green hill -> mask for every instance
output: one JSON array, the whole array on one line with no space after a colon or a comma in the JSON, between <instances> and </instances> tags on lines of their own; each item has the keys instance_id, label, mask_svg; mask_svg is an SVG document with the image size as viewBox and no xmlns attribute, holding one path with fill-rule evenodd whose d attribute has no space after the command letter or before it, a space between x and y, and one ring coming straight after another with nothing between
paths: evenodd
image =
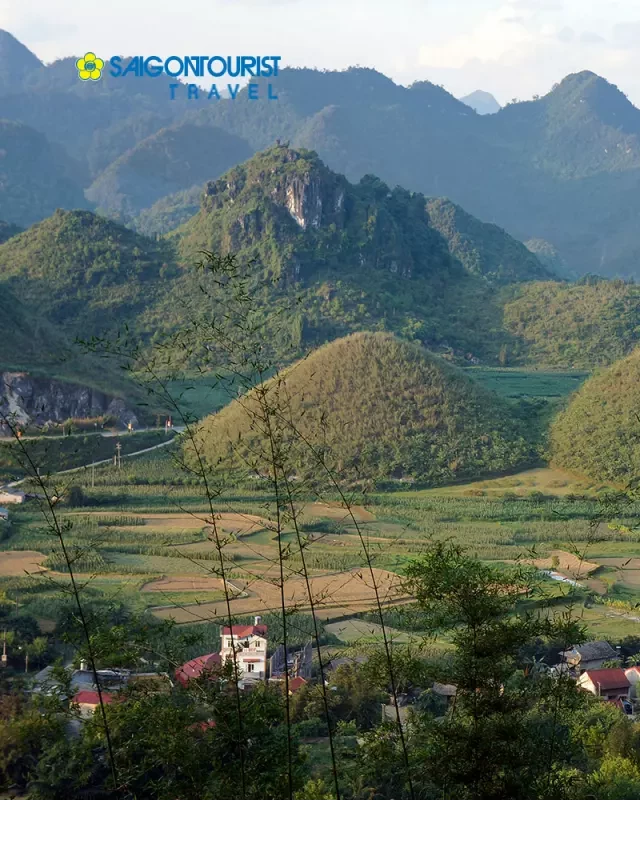
<instances>
[{"instance_id":1,"label":"green hill","mask_svg":"<svg viewBox=\"0 0 640 853\"><path fill-rule=\"evenodd\" d=\"M128 223L144 209L149 207L160 198L216 178L236 163L249 157L253 153L245 141L220 129L184 125L176 128L165 128L141 141L109 165L96 179L86 192L86 196L102 213Z\"/></svg>"},{"instance_id":2,"label":"green hill","mask_svg":"<svg viewBox=\"0 0 640 853\"><path fill-rule=\"evenodd\" d=\"M444 238L452 255L457 258L471 275L480 276L500 284L505 284L549 278L549 272L535 255L501 228L493 224L480 221L449 200L441 197L427 201L427 209L430 223Z\"/></svg>"},{"instance_id":3,"label":"green hill","mask_svg":"<svg viewBox=\"0 0 640 853\"><path fill-rule=\"evenodd\" d=\"M302 348L358 330L390 330L437 348L485 357L494 356L502 317L494 299L501 273L493 275L488 257L484 257L484 277L472 276L450 252L442 235L431 225L424 196L398 188L393 190L374 176L366 176L355 185L328 169L315 153L278 145L259 154L205 187L200 211L176 232L182 258L188 262L203 248L237 255L241 262L256 260L265 317L297 302L290 324L300 339L293 344ZM526 266L538 266L533 258L522 249Z\"/></svg>"},{"instance_id":4,"label":"green hill","mask_svg":"<svg viewBox=\"0 0 640 853\"><path fill-rule=\"evenodd\" d=\"M557 465L583 474L595 480L626 484L640 478L640 349L636 349L633 353L590 379L573 396L567 408L556 419L551 430L552 461Z\"/></svg>"},{"instance_id":5,"label":"green hill","mask_svg":"<svg viewBox=\"0 0 640 853\"><path fill-rule=\"evenodd\" d=\"M78 166L58 147L51 145L44 136L31 128L17 122L0 119L0 150L2 154L0 161L0 219L23 225L28 225L49 216L57 207L86 207Z\"/></svg>"},{"instance_id":6,"label":"green hill","mask_svg":"<svg viewBox=\"0 0 640 853\"><path fill-rule=\"evenodd\" d=\"M329 462L346 477L411 477L422 483L435 484L511 470L534 460L534 454L506 403L497 396L479 387L462 372L415 344L400 340L387 333L358 333L325 345L266 383L268 405L283 409L313 446L325 448ZM243 456L249 467L267 468L263 460L268 441L256 418L259 409L254 391L202 422L199 435L206 456L212 462L220 458L233 467ZM294 439L291 460L294 471L319 470L312 454L304 444ZM293 438L285 428L284 441Z\"/></svg>"},{"instance_id":7,"label":"green hill","mask_svg":"<svg viewBox=\"0 0 640 853\"><path fill-rule=\"evenodd\" d=\"M104 334L108 330L121 329L125 322L134 321L142 330L145 309L162 298L176 274L176 267L168 244L149 239L88 211L58 211L52 216L0 245L0 292L9 285L18 294L24 305L35 313L44 315L71 340L77 335L85 337Z\"/></svg>"},{"instance_id":8,"label":"green hill","mask_svg":"<svg viewBox=\"0 0 640 853\"><path fill-rule=\"evenodd\" d=\"M542 365L582 368L609 364L631 352L640 342L640 286L620 280L609 281L596 278L572 283L542 281L522 286L518 297L504 305L504 327L515 339L511 347L514 360Z\"/></svg>"}]
</instances>

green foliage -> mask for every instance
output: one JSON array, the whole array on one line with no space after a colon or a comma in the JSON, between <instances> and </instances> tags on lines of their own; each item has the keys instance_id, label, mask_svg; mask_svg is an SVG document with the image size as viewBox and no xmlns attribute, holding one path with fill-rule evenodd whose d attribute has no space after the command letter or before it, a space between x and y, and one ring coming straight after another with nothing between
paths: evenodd
<instances>
[{"instance_id":1,"label":"green foliage","mask_svg":"<svg viewBox=\"0 0 640 853\"><path fill-rule=\"evenodd\" d=\"M497 343L491 331L500 324L500 310L493 300L494 281L503 277L488 258L483 266L483 278L472 277L449 251L445 239L431 226L423 195L389 187L373 175L367 175L354 185L329 170L313 152L275 145L205 187L201 211L177 231L181 255L190 260L203 249L223 254L234 253L241 265L255 262L254 289L266 322L286 308L291 320L290 334L294 343L313 344L359 329L386 329L439 346L466 352L493 353Z\"/></svg>"},{"instance_id":2,"label":"green foliage","mask_svg":"<svg viewBox=\"0 0 640 853\"><path fill-rule=\"evenodd\" d=\"M85 339L105 333L105 316L109 317L109 328L120 330L123 324L134 319L138 329L144 327L143 310L160 299L166 288L166 283L176 272L168 246L150 240L89 212L60 210L48 219L0 246L0 281L19 289L25 305L37 314L43 313L52 321L65 328L70 339L77 334Z\"/></svg>"},{"instance_id":3,"label":"green foliage","mask_svg":"<svg viewBox=\"0 0 640 853\"><path fill-rule=\"evenodd\" d=\"M44 135L23 124L2 119L0 123L0 147L4 152L0 169L0 219L28 226L50 215L57 207L77 208L87 206L82 191L81 177L77 166L62 150L51 145Z\"/></svg>"},{"instance_id":4,"label":"green foliage","mask_svg":"<svg viewBox=\"0 0 640 853\"><path fill-rule=\"evenodd\" d=\"M629 353L640 341L640 286L625 281L597 279L573 284L542 281L521 288L519 295L504 305L504 322L506 330L516 339L513 346L515 357L520 361L534 362L541 365L584 368L610 364Z\"/></svg>"},{"instance_id":5,"label":"green foliage","mask_svg":"<svg viewBox=\"0 0 640 853\"><path fill-rule=\"evenodd\" d=\"M556 419L551 430L552 456L554 463L561 467L580 472L596 480L626 484L640 477L640 452L638 412L640 408L640 349L606 370L594 376L574 395L566 409Z\"/></svg>"},{"instance_id":6,"label":"green foliage","mask_svg":"<svg viewBox=\"0 0 640 853\"><path fill-rule=\"evenodd\" d=\"M531 251L501 228L493 224L481 222L448 199L438 198L427 200L427 210L430 224L443 236L452 255L458 259L470 275L481 277L502 285L548 278L549 272Z\"/></svg>"},{"instance_id":7,"label":"green foliage","mask_svg":"<svg viewBox=\"0 0 640 853\"><path fill-rule=\"evenodd\" d=\"M176 127L164 128L142 140L111 163L96 179L86 192L86 197L108 216L129 223L158 200L176 192L188 190L191 186L201 186L205 181L214 179L238 162L248 158L253 153L245 141L220 129L184 124ZM159 231L171 230L158 228Z\"/></svg>"}]
</instances>

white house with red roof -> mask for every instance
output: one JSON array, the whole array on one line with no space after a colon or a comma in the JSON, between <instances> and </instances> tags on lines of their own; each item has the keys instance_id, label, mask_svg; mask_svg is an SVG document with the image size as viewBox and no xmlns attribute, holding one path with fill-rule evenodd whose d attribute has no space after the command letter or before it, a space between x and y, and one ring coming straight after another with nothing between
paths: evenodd
<instances>
[{"instance_id":1,"label":"white house with red roof","mask_svg":"<svg viewBox=\"0 0 640 853\"><path fill-rule=\"evenodd\" d=\"M629 695L631 684L624 669L619 668L602 668L583 672L577 680L577 686L597 696L610 701L615 701L621 699L627 699Z\"/></svg>"},{"instance_id":2,"label":"white house with red roof","mask_svg":"<svg viewBox=\"0 0 640 853\"><path fill-rule=\"evenodd\" d=\"M224 626L221 631L221 645L220 658L223 665L228 661L234 662L234 648L235 650L235 661L241 681L248 682L266 678L267 668L267 626L261 623L261 617L256 616L253 625L244 625Z\"/></svg>"}]
</instances>

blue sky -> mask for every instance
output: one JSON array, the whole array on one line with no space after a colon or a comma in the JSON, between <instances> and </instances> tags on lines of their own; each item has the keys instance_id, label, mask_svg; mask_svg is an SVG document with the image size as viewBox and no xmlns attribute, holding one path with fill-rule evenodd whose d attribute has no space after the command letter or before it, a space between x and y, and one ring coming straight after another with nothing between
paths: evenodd
<instances>
[{"instance_id":1,"label":"blue sky","mask_svg":"<svg viewBox=\"0 0 640 853\"><path fill-rule=\"evenodd\" d=\"M501 0L279 0L191 0L183 4L159 0L0 0L0 27L9 30L45 61L93 50L104 57L116 54L213 54L261 53L283 55L283 64L342 69L351 64L373 66L402 84L423 78L442 84L459 97L476 88L490 90L501 102L543 93L566 74L587 68L615 82L636 104L640 104L640 0Z\"/></svg>"}]
</instances>

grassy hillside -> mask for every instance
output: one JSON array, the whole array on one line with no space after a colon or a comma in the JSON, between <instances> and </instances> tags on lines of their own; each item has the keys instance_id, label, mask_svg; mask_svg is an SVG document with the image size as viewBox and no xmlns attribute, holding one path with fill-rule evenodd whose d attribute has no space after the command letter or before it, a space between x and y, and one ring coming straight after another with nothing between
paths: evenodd
<instances>
[{"instance_id":1,"label":"grassy hillside","mask_svg":"<svg viewBox=\"0 0 640 853\"><path fill-rule=\"evenodd\" d=\"M77 335L85 337L102 334L109 329L121 329L125 322L135 319L140 327L144 323L140 318L147 306L159 300L177 271L168 244L150 240L112 222L87 211L60 211L0 246L0 291L11 285L28 309L42 314L62 329L70 341Z\"/></svg>"},{"instance_id":2,"label":"grassy hillside","mask_svg":"<svg viewBox=\"0 0 640 853\"><path fill-rule=\"evenodd\" d=\"M553 425L551 434L553 464L585 475L596 480L625 484L640 477L640 349L636 349L633 353L587 381L571 400L565 411L560 414Z\"/></svg>"},{"instance_id":3,"label":"grassy hillside","mask_svg":"<svg viewBox=\"0 0 640 853\"><path fill-rule=\"evenodd\" d=\"M574 284L544 281L524 286L517 298L507 303L504 308L504 327L515 338L512 355L516 361L569 368L585 368L609 364L629 353L640 341L640 286L619 280L588 279Z\"/></svg>"},{"instance_id":4,"label":"grassy hillside","mask_svg":"<svg viewBox=\"0 0 640 853\"><path fill-rule=\"evenodd\" d=\"M445 483L486 473L512 470L535 459L535 454L506 402L472 382L464 373L419 347L384 333L358 333L325 345L265 385L270 406L284 407L309 441L326 450L328 460L347 477L411 477L425 484ZM232 467L241 456L249 467L265 468L266 439L257 419L259 411L256 396L252 391L241 401L236 401L202 423L199 434L206 456L212 461L222 458ZM318 467L306 446L292 439L285 430L284 440L292 440L292 466L298 472Z\"/></svg>"},{"instance_id":5,"label":"grassy hillside","mask_svg":"<svg viewBox=\"0 0 640 853\"><path fill-rule=\"evenodd\" d=\"M160 198L216 178L239 161L247 159L253 152L245 141L221 129L184 125L179 127L165 128L144 139L114 161L100 174L86 192L86 196L102 213L128 223L144 209L149 207Z\"/></svg>"}]
</instances>

